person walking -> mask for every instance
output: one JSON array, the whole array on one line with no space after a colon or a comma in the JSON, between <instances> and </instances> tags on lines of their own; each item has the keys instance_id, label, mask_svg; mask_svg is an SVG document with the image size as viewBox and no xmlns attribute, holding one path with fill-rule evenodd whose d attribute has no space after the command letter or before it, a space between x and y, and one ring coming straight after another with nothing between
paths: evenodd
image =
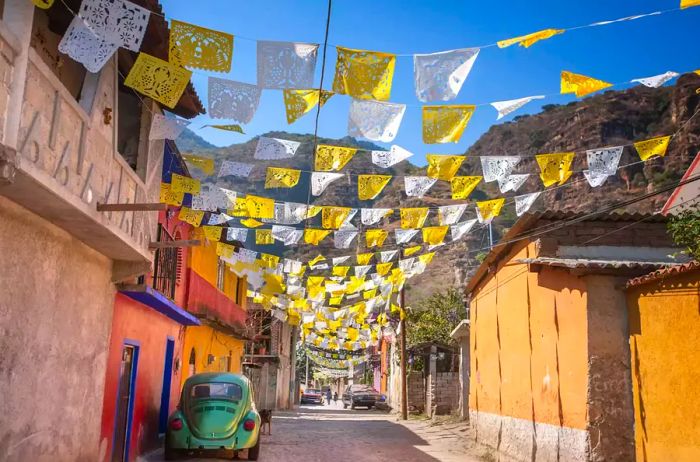
<instances>
[{"instance_id":1,"label":"person walking","mask_svg":"<svg viewBox=\"0 0 700 462\"><path fill-rule=\"evenodd\" d=\"M337 406L338 395L337 391L333 393L333 398L334 404L336 404Z\"/></svg>"},{"instance_id":2,"label":"person walking","mask_svg":"<svg viewBox=\"0 0 700 462\"><path fill-rule=\"evenodd\" d=\"M329 388L326 393L326 400L327 400L329 407L331 404L331 400L332 396L330 388Z\"/></svg>"}]
</instances>

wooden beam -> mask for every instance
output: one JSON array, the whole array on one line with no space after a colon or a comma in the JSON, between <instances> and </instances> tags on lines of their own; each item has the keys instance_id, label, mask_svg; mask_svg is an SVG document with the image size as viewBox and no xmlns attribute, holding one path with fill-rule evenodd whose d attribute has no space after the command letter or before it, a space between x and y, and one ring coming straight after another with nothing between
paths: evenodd
<instances>
[{"instance_id":1,"label":"wooden beam","mask_svg":"<svg viewBox=\"0 0 700 462\"><path fill-rule=\"evenodd\" d=\"M173 241L155 241L150 243L149 246L150 249L166 248L183 247L192 247L201 245L201 240L175 240Z\"/></svg>"},{"instance_id":2,"label":"wooden beam","mask_svg":"<svg viewBox=\"0 0 700 462\"><path fill-rule=\"evenodd\" d=\"M105 204L97 203L96 207L97 211L103 212L122 211L163 211L167 210L167 204L163 203L137 203Z\"/></svg>"}]
</instances>

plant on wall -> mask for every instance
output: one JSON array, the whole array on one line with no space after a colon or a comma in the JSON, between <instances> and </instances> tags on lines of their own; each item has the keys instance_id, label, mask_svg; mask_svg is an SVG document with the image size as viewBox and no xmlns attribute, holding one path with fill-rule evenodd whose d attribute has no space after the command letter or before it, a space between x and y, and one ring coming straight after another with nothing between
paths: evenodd
<instances>
[{"instance_id":1,"label":"plant on wall","mask_svg":"<svg viewBox=\"0 0 700 462\"><path fill-rule=\"evenodd\" d=\"M685 247L687 252L695 259L700 261L700 207L697 206L692 209L687 210L677 215L671 217L667 225L667 228L671 237L676 244Z\"/></svg>"}]
</instances>

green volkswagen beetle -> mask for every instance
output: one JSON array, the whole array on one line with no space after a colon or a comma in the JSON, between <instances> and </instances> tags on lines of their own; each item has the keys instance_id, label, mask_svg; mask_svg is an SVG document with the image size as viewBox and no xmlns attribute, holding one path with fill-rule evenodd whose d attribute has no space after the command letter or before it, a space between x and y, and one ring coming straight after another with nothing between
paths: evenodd
<instances>
[{"instance_id":1,"label":"green volkswagen beetle","mask_svg":"<svg viewBox=\"0 0 700 462\"><path fill-rule=\"evenodd\" d=\"M165 442L165 460L172 460L179 456L213 455L217 456L234 457L242 450L248 449L248 460L258 460L260 448L259 436L260 416L256 410L250 381L246 376L229 373L201 373L189 377L184 384L178 409L169 417Z\"/></svg>"}]
</instances>

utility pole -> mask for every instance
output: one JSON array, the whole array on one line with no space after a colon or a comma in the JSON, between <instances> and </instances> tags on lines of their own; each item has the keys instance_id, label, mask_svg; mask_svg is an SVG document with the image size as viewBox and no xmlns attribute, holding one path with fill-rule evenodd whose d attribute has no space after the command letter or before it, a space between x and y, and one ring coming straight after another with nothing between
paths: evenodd
<instances>
[{"instance_id":1,"label":"utility pole","mask_svg":"<svg viewBox=\"0 0 700 462\"><path fill-rule=\"evenodd\" d=\"M493 247L493 241L492 226L492 222L489 222L488 226L489 234L489 249L491 250Z\"/></svg>"},{"instance_id":2,"label":"utility pole","mask_svg":"<svg viewBox=\"0 0 700 462\"><path fill-rule=\"evenodd\" d=\"M401 416L402 420L408 420L407 380L406 359L406 325L407 327L405 312L405 295L404 288L402 285L400 292L400 303L401 309L404 314L403 319L400 320L400 348L401 352L400 363L401 387Z\"/></svg>"}]
</instances>

